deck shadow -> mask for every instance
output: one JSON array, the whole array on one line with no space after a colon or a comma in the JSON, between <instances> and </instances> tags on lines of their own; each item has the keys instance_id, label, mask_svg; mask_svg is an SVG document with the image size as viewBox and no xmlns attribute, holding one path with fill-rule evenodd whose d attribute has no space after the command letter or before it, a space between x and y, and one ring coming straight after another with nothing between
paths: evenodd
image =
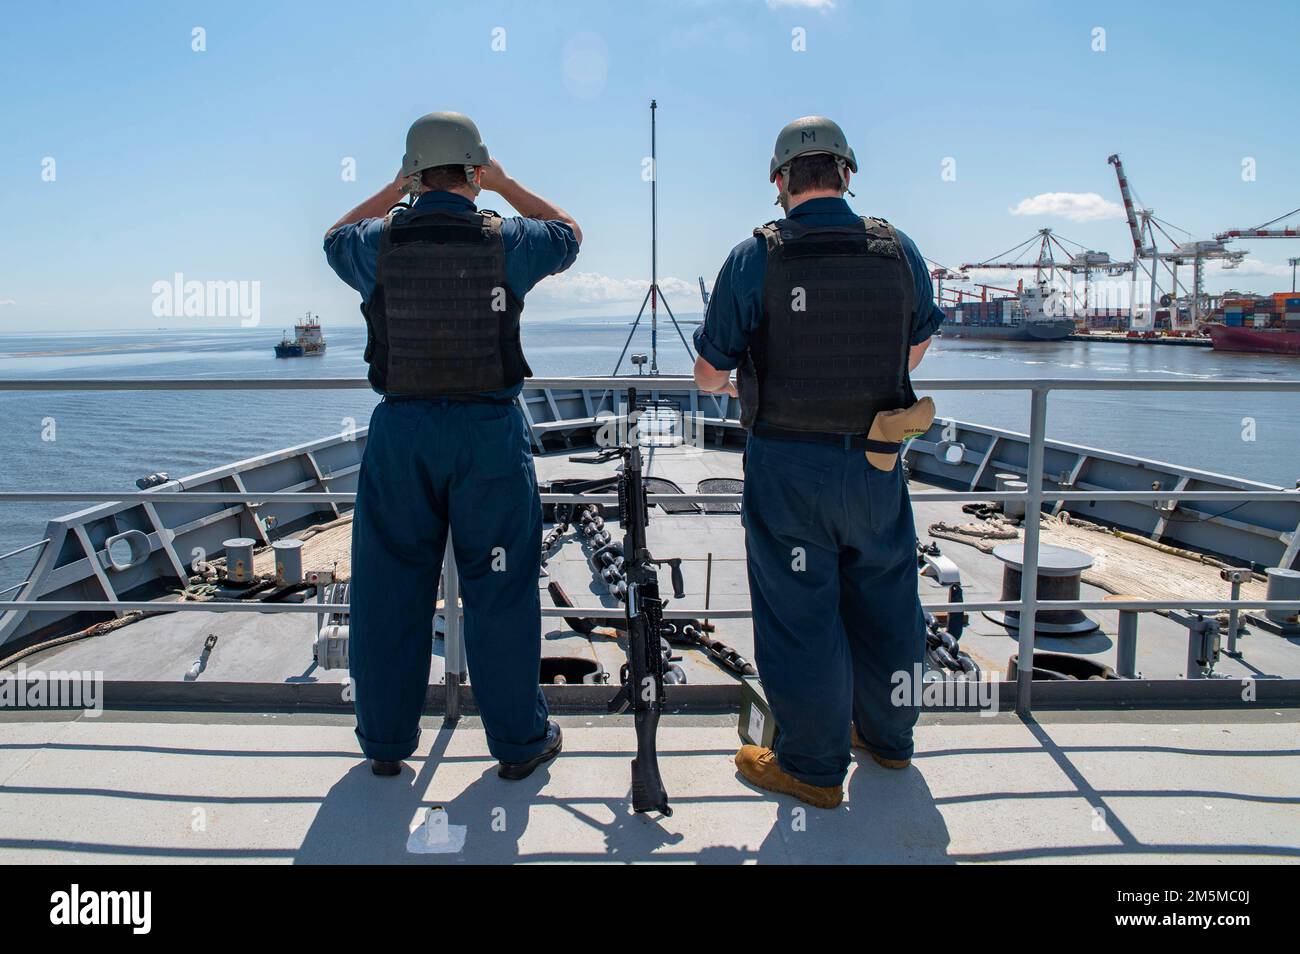
<instances>
[{"instance_id":1,"label":"deck shadow","mask_svg":"<svg viewBox=\"0 0 1300 954\"><path fill-rule=\"evenodd\" d=\"M762 845L780 845L782 857L773 860L802 864L955 864L948 853L949 831L925 778L915 765L904 770L884 769L856 752L847 782L846 799L837 809L825 810L808 807L791 797L768 795L780 802L778 816Z\"/></svg>"},{"instance_id":2,"label":"deck shadow","mask_svg":"<svg viewBox=\"0 0 1300 954\"><path fill-rule=\"evenodd\" d=\"M424 804L424 795L451 739L452 730L444 729L438 732L427 757L416 763L419 769L414 771L408 761L397 778L378 778L371 772L368 761L358 755L358 761L326 794L294 857L294 864L372 864L402 862L411 859L405 848L410 825Z\"/></svg>"},{"instance_id":3,"label":"deck shadow","mask_svg":"<svg viewBox=\"0 0 1300 954\"><path fill-rule=\"evenodd\" d=\"M788 852L776 841L758 848L706 843L693 852L680 848L689 839L715 837L709 822L723 804L741 811L755 809L761 799L685 795L673 801L678 814L671 822L652 815L633 815L627 795L566 797L542 792L551 780L547 764L521 782L506 782L497 777L494 763L444 804L450 824L467 827L464 851L456 854L417 855L406 852L406 839L412 820L432 803L427 794L455 730L440 730L428 756L421 762L410 762L397 779L374 778L366 762L359 760L326 794L294 857L294 864L414 863L419 864L506 864L514 862L612 862L661 861L733 864L748 861L786 861ZM555 808L598 835L603 843L597 848L589 838L580 846L565 841L573 829L555 825ZM574 752L571 757L625 757L626 753ZM534 831L527 851L520 850L522 837L535 825L546 826ZM689 818L690 835L679 832L681 818ZM758 827L750 845L758 842Z\"/></svg>"}]
</instances>

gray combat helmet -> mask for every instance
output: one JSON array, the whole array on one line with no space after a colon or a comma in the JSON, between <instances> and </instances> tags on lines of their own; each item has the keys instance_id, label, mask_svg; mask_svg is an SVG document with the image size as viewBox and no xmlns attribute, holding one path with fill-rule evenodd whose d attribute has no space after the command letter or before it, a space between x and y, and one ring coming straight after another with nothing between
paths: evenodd
<instances>
[{"instance_id":1,"label":"gray combat helmet","mask_svg":"<svg viewBox=\"0 0 1300 954\"><path fill-rule=\"evenodd\" d=\"M795 120L784 127L777 137L771 162L769 181L775 181L776 175L796 157L812 154L828 154L840 160L855 174L858 170L855 155L839 125L828 118L820 116L809 116Z\"/></svg>"},{"instance_id":2,"label":"gray combat helmet","mask_svg":"<svg viewBox=\"0 0 1300 954\"><path fill-rule=\"evenodd\" d=\"M474 167L488 165L490 161L489 153L474 122L467 116L454 112L434 112L421 117L414 122L407 133L405 154L401 173L411 177L426 169L444 165L462 165L466 167L467 180L472 184Z\"/></svg>"}]
</instances>

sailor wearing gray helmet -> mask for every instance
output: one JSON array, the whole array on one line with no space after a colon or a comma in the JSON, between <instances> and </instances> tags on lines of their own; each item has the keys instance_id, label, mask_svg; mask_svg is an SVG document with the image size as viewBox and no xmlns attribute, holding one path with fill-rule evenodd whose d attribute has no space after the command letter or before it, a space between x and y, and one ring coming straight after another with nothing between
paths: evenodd
<instances>
[{"instance_id":1,"label":"sailor wearing gray helmet","mask_svg":"<svg viewBox=\"0 0 1300 954\"><path fill-rule=\"evenodd\" d=\"M790 122L778 135L768 173L786 217L762 226L732 251L718 275L696 342L695 380L703 390L738 393L747 440L743 515L758 667L779 731L774 750L747 744L735 756L740 772L754 784L827 808L839 805L852 744L865 749L882 765L905 768L911 756L916 707L891 702L892 676L922 662L925 628L918 596L914 525L899 457L902 438L928 428L934 409L928 397L918 402L908 379L944 316L935 304L926 264L912 241L883 219L856 216L843 197L859 164L838 123L812 115Z\"/></svg>"}]
</instances>

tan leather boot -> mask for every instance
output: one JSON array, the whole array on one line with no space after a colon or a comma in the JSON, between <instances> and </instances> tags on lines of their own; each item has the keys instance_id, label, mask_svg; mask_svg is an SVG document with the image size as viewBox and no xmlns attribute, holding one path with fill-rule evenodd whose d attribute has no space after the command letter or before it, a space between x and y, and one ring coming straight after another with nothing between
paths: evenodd
<instances>
[{"instance_id":1,"label":"tan leather boot","mask_svg":"<svg viewBox=\"0 0 1300 954\"><path fill-rule=\"evenodd\" d=\"M769 748L752 745L742 745L735 757L735 764L743 776L752 783L766 790L792 795L804 802L819 808L831 809L840 805L843 798L842 786L822 787L810 785L788 774L779 767L774 752Z\"/></svg>"},{"instance_id":2,"label":"tan leather boot","mask_svg":"<svg viewBox=\"0 0 1300 954\"><path fill-rule=\"evenodd\" d=\"M875 762L884 767L897 770L907 768L910 764L911 759L891 759L880 756L869 749L858 733L856 726L851 725L851 746L867 752Z\"/></svg>"}]
</instances>

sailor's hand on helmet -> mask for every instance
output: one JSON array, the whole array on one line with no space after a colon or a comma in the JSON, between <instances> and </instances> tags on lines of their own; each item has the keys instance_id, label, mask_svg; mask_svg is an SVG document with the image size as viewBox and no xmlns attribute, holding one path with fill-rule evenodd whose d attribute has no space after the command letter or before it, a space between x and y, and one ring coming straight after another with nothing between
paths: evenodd
<instances>
[{"instance_id":1,"label":"sailor's hand on helmet","mask_svg":"<svg viewBox=\"0 0 1300 954\"><path fill-rule=\"evenodd\" d=\"M732 397L738 398L738 391L734 380L729 379L726 384L718 393L726 394Z\"/></svg>"},{"instance_id":2,"label":"sailor's hand on helmet","mask_svg":"<svg viewBox=\"0 0 1300 954\"><path fill-rule=\"evenodd\" d=\"M409 176L399 169L399 171L391 184L395 191L401 194L416 194L418 190L418 186L419 182L418 177Z\"/></svg>"},{"instance_id":3,"label":"sailor's hand on helmet","mask_svg":"<svg viewBox=\"0 0 1300 954\"><path fill-rule=\"evenodd\" d=\"M488 164L483 166L480 184L483 189L497 192L509 182L509 177L499 162L495 158L491 158Z\"/></svg>"}]
</instances>

